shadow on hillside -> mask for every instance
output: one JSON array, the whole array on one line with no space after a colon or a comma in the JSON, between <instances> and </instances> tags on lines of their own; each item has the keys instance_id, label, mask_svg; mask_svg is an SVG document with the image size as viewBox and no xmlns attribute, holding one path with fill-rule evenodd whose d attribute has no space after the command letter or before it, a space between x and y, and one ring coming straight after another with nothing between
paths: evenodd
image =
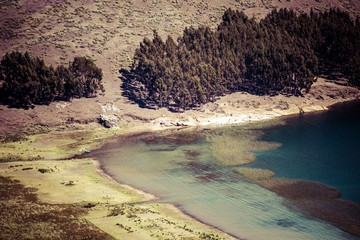
<instances>
[{"instance_id":1,"label":"shadow on hillside","mask_svg":"<svg viewBox=\"0 0 360 240\"><path fill-rule=\"evenodd\" d=\"M119 71L120 75L119 78L122 82L121 86L122 92L122 96L123 96L129 99L131 103L140 105L138 106L142 108L153 109L158 109L159 107L145 97L148 93L145 89L145 87L141 85L142 84L137 81L136 80L136 74L134 74L130 69L130 71L126 69L122 69ZM168 105L166 106L165 106L169 111L174 112L181 112L184 110L174 105Z\"/></svg>"},{"instance_id":2,"label":"shadow on hillside","mask_svg":"<svg viewBox=\"0 0 360 240\"><path fill-rule=\"evenodd\" d=\"M142 98L141 93L142 88L139 83L136 80L135 82L136 76L133 72L126 69L122 69L119 71L120 75L119 78L122 82L121 87L122 91L122 95L130 100L132 103L137 104L142 108L155 109L159 108L158 107L154 105L149 104L147 100Z\"/></svg>"},{"instance_id":3,"label":"shadow on hillside","mask_svg":"<svg viewBox=\"0 0 360 240\"><path fill-rule=\"evenodd\" d=\"M340 67L335 65L335 66L328 67L326 66L320 65L319 68L319 72L318 77L322 77L322 78L326 79L327 82L332 82L336 84L344 86L348 86L349 84L349 80L341 71Z\"/></svg>"}]
</instances>

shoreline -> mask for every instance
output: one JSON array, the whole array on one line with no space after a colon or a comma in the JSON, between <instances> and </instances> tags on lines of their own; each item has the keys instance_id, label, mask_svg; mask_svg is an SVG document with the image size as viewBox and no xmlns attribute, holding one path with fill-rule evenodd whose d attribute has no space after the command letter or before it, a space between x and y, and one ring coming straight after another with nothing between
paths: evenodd
<instances>
[{"instance_id":1,"label":"shoreline","mask_svg":"<svg viewBox=\"0 0 360 240\"><path fill-rule=\"evenodd\" d=\"M309 114L324 110L329 110L337 105L350 102L359 101L359 99L353 99L344 101L340 101L330 105L328 105L323 109L300 113L288 113L284 115L277 116L270 118L260 118L256 120L250 121L236 122L245 125L254 122L279 119L286 118L290 118L299 114ZM311 216L321 220L334 224L345 232L354 234L356 236L360 236L357 232L352 232L347 230L347 228L337 222L335 222L326 217L320 216L315 212L321 208L318 208L315 210L310 209L307 205L297 200L294 200L294 203L300 207L304 213L310 214ZM276 190L276 186L269 187L268 185L271 184L271 181L276 179L272 179L273 176L269 177L265 177L265 179L257 180L253 180L261 186L283 197L288 200L293 201L293 199L286 196L286 191ZM189 213L180 206L182 205L173 204L169 204L179 209L183 214L187 215L196 221L216 229L225 233L237 239L243 239L232 235L217 227L202 221L195 216ZM325 199L329 201L334 201L335 204L341 202L344 207L353 205L357 205L360 210L360 206L352 201L341 199L341 196L337 196L333 197L332 196ZM178 130L191 129L193 130L199 127L208 125L200 123L200 124L194 126L176 128L171 126L161 129L166 135L171 134L167 131ZM323 188L334 189L321 183L310 181L298 180L299 185L304 185L305 184L324 186ZM235 122L232 122L228 124L215 124L213 128L219 128L229 126ZM130 185L129 184L121 182L116 180L103 168L101 168L104 173L108 175L116 181L121 184ZM150 202L155 201L160 197L153 195L154 199L149 200ZM284 179L283 182L288 183L291 179ZM157 134L159 130L154 130L153 133ZM139 188L129 185L134 189L138 189ZM102 166L101 160L97 160ZM200 130L196 129L199 131L204 130L200 128ZM340 191L337 188L336 191ZM145 201L141 203L147 203Z\"/></svg>"},{"instance_id":2,"label":"shoreline","mask_svg":"<svg viewBox=\"0 0 360 240\"><path fill-rule=\"evenodd\" d=\"M160 204L172 206L174 208L178 209L181 213L190 218L196 222L198 222L204 225L230 236L234 239L241 240L246 240L241 238L240 238L229 233L217 227L203 221L198 218L194 215L191 214L182 208L181 205L173 203L158 203L155 201L160 200L161 200L161 198L151 193L142 190L137 187L117 180L110 174L104 169L100 167L101 168L97 168L103 173L100 173L106 177L107 177L119 184L125 187L140 193L140 194L150 198L147 198L136 203L139 204ZM96 161L100 163L99 159L94 161Z\"/></svg>"},{"instance_id":3,"label":"shoreline","mask_svg":"<svg viewBox=\"0 0 360 240\"><path fill-rule=\"evenodd\" d=\"M78 149L84 146L91 150L100 148L108 142L115 141L120 138L135 137L144 134L158 134L162 132L174 131L190 129L202 129L208 127L212 127L216 128L226 126L233 124L244 124L266 120L286 117L297 114L326 110L335 104L359 99L360 94L358 90L351 95L344 98L333 99L329 101L322 99L318 101L311 97L291 97L279 96L271 97L252 96L248 94L240 93L235 93L224 97L214 103L208 103L199 110L190 110L184 113L170 114L155 119L151 121L146 121L139 124L136 121L131 125L124 129L116 130L108 129L110 130L101 129L95 130L88 136L83 137L84 134L77 139L77 135L74 140L71 133L63 132L58 133L54 132L47 133L39 136L33 136L21 144L15 143L10 145L20 149L26 151L35 146L34 150L29 151L25 154L33 153L39 151L39 155L47 160L39 160L43 168L51 168L52 164L60 161L53 161L56 159L70 159L64 162L80 161L77 157L79 154ZM147 206L149 200L158 198L154 195L143 191L124 183L120 183L107 173L101 166L101 161L93 159L96 170L96 174L91 178L101 178L94 183L98 188L101 181L106 181L109 188L122 188L125 193L131 192L135 192L136 198L141 198L144 200L131 200L136 204ZM175 215L182 221L187 218L192 220L192 225L212 233L215 228L216 235L222 232L226 239L234 239L234 237L213 226L202 222L194 216L180 210L179 207L173 204L166 204L169 209L161 210L163 214L169 211L171 220ZM116 236L120 230L103 224L104 219L95 214L91 214L87 218L97 226L111 235ZM44 191L49 191L45 194L40 192L40 199L47 201L55 201L48 196L59 194L64 194L63 189L55 188L51 185ZM27 186L31 185L26 177L18 175L25 172L17 171L12 174L18 177ZM75 140L82 143L76 144L68 150L63 150L62 144L54 149L53 145L65 143L69 145L74 144ZM305 100L317 103L313 105L301 105ZM105 197L98 197L102 202L111 201ZM283 104L288 109L278 109L279 103ZM87 177L87 173L79 174L79 179ZM0 152L10 150L0 146ZM37 162L28 162L26 160L23 164L37 164ZM9 165L14 164L11 162L1 163L1 165ZM104 209L100 209L98 212L106 215ZM78 172L76 168L70 171L72 174ZM255 102L260 102L261 107L256 107ZM69 203L69 199L60 201L62 203ZM248 106L247 103L254 102L253 106ZM91 141L84 141L90 139L95 136L97 137ZM126 233L122 233L121 237L126 238ZM68 138L73 141L57 139ZM90 187L85 187L84 191L88 191ZM116 204L123 202L123 200L119 200ZM37 174L36 177L42 177L42 175ZM83 198L88 199L85 193ZM210 111L216 106L215 111ZM4 175L3 169L0 175ZM165 214L164 218L170 217ZM284 103L286 98L288 104ZM245 98L247 102L242 102ZM266 105L270 101L270 106ZM127 219L121 219L126 222ZM121 120L118 124L122 124ZM315 94L311 92L308 94Z\"/></svg>"},{"instance_id":4,"label":"shoreline","mask_svg":"<svg viewBox=\"0 0 360 240\"><path fill-rule=\"evenodd\" d=\"M318 78L317 82L314 83L310 91L302 96L286 96L281 94L274 96L258 96L243 92L237 92L221 97L214 102L207 103L197 109L188 110L183 113L165 114L151 121L152 129L158 130L170 127L193 126L201 126L205 127L212 126L222 126L234 124L240 124L262 120L267 120L288 115L313 112L326 110L333 105L344 102L360 99L360 91L354 87L339 85L323 78Z\"/></svg>"},{"instance_id":5,"label":"shoreline","mask_svg":"<svg viewBox=\"0 0 360 240\"><path fill-rule=\"evenodd\" d=\"M218 232L223 233L227 236L225 239L247 240L244 238L238 237L219 228L203 221L188 212L179 205L174 203L158 203L157 200L161 200L161 198L152 193L143 190L137 187L132 185L115 179L115 177L104 169L103 164L101 159L97 159L95 157L90 159L92 159L96 162L99 173L102 176L110 179L116 183L124 187L135 191L146 198L139 201L135 204L155 204L166 205L170 206L179 211L179 214L184 215L188 217L194 221L199 223L210 228L210 229L214 229ZM119 136L125 138L129 137L138 139L140 137L137 135L148 134L159 134L159 131L165 132L165 135L170 135L167 131L178 130L188 130L188 128L176 128L170 127L166 129L154 130L149 132L131 133L125 135ZM193 131L196 126L190 127Z\"/></svg>"},{"instance_id":6,"label":"shoreline","mask_svg":"<svg viewBox=\"0 0 360 240\"><path fill-rule=\"evenodd\" d=\"M214 239L238 239L217 228L202 222L190 215L182 211L173 204L167 203L157 203L151 202L156 196L138 189L127 184L120 183L114 179L100 168L99 161L92 159L78 159L74 160L44 161L0 163L0 171L2 176L20 180L24 185L33 189L37 188L36 193L40 202L52 204L71 204L69 205L91 206L84 218L103 231L111 235L116 239L145 239L157 239L156 234L159 236L165 235L181 237L188 237L198 239L202 236L214 237ZM39 173L38 169L42 169L45 167L56 170L53 172ZM117 226L124 226L132 231L125 231ZM116 211L120 207L125 208L124 213Z\"/></svg>"}]
</instances>

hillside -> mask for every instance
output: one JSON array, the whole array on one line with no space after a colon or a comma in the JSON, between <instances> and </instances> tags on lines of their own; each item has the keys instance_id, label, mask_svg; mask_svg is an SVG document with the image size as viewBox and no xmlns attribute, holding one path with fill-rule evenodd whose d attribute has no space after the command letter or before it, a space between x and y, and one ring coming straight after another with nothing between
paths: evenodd
<instances>
[{"instance_id":1,"label":"hillside","mask_svg":"<svg viewBox=\"0 0 360 240\"><path fill-rule=\"evenodd\" d=\"M326 10L335 7L347 12L354 18L360 15L360 1L354 0L149 0L0 0L0 58L13 51L29 52L40 66L51 66L55 69L62 64L71 70L71 62L78 56L93 60L97 67L102 69L101 80L104 90L95 97L74 98L69 101L56 101L46 104L55 99L75 96L55 93L48 101L39 100L36 106L31 105L28 110L0 105L0 174L2 219L0 239L42 238L65 239L71 237L102 239L117 237L124 239L163 239L167 237L177 239L234 239L229 235L199 222L183 213L173 205L145 202L156 197L117 182L101 170L99 162L92 159L68 159L75 155L88 152L101 146L105 139L112 142L114 135L123 135L116 139L121 142L131 140L127 134L141 135L146 131L194 125L212 125L235 124L298 113L322 110L336 103L360 98L360 89L349 86L342 75L319 75L307 93L300 97L285 94L257 96L246 92L236 92L220 97L215 101L181 112L172 112L163 107L142 108L126 97L121 87L123 77L119 70L130 70L135 51L145 37L152 39L154 29L163 40L169 35L174 39L178 38L186 27L208 26L213 32L219 24L226 9L240 10L258 22L275 8L291 8L297 13ZM106 125L117 126L109 129L99 126L99 119L106 120Z\"/></svg>"},{"instance_id":2,"label":"hillside","mask_svg":"<svg viewBox=\"0 0 360 240\"><path fill-rule=\"evenodd\" d=\"M75 99L70 102L56 102L46 106L38 106L32 110L9 109L1 106L0 114L1 132L20 126L24 127L39 124L56 127L63 124L82 123L96 122L99 115L103 113L116 115L119 119L119 126L137 126L141 123L145 124L156 119L161 122L163 118L170 119L162 122L166 125L175 122L194 122L190 118L207 118L205 112L211 112L212 107L206 105L198 111L185 114L175 114L163 109L156 111L149 109L143 109L132 103L122 95L120 75L119 70L130 66L134 52L144 37L152 38L154 28L164 40L169 34L175 39L181 34L186 27L204 25L214 29L219 23L222 15L227 8L242 10L249 16L258 19L262 18L275 7L280 8L284 7L291 8L299 12L309 12L311 8L318 10L324 10L335 7L348 12L353 16L359 16L360 3L356 1L313 0L303 1L229 1L184 1L178 0L90 1L82 0L78 1L56 0L49 1L39 0L35 3L31 0L1 1L0 26L0 55L15 50L22 52L29 51L31 55L39 57L44 60L46 64L56 66L70 62L76 56L85 56L93 59L99 67L103 69L103 84L105 88L105 93L97 98ZM326 88L318 95L309 95L299 102L308 102L309 106L313 106L315 101L327 98L331 100L318 106L328 105L334 102L334 98L325 93ZM232 114L247 111L253 102L260 102L258 98L249 95L242 105L236 106ZM293 111L298 111L299 106L291 104L291 99L282 100L279 95L279 100L267 101L267 109L273 109L287 101ZM346 91L334 90L340 97L339 101L347 94L356 90L351 89ZM219 116L222 112L229 113L227 109L219 108ZM339 87L331 82L326 82L335 88ZM256 112L259 108L250 108ZM214 104L220 106L221 102Z\"/></svg>"}]
</instances>

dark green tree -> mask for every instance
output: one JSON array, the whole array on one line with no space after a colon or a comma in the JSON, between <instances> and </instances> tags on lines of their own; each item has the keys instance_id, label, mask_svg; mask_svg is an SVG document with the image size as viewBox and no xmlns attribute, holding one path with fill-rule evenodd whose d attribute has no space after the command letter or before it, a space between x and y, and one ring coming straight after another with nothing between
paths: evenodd
<instances>
[{"instance_id":1,"label":"dark green tree","mask_svg":"<svg viewBox=\"0 0 360 240\"><path fill-rule=\"evenodd\" d=\"M203 26L198 28L190 27L186 28L177 43L170 37L164 42L155 30L153 40L145 38L136 51L134 57L132 86L137 86L138 91L142 94L145 105L154 105L185 109L191 107L214 100L217 96L238 91L245 91L255 94L277 94L282 93L296 95L300 95L309 90L314 81L317 74L332 70L339 71L350 79L350 84L359 85L359 63L360 29L359 20L353 21L348 14L335 9L323 12L297 15L294 11L285 9L275 10L259 22L249 18L242 12L227 9L224 14L222 21L215 31ZM136 87L132 91L136 93Z\"/></svg>"},{"instance_id":2,"label":"dark green tree","mask_svg":"<svg viewBox=\"0 0 360 240\"><path fill-rule=\"evenodd\" d=\"M92 60L86 58L76 57L69 67L59 66L55 69L51 66L49 67L45 65L44 61L37 58L32 58L28 52L24 54L17 52L13 52L5 54L0 63L0 102L13 107L27 108L32 107L36 104L48 104L56 99L69 100L73 97L80 97L84 96L89 97L95 96L98 89L101 88L102 73L101 69L96 66Z\"/></svg>"},{"instance_id":3,"label":"dark green tree","mask_svg":"<svg viewBox=\"0 0 360 240\"><path fill-rule=\"evenodd\" d=\"M75 57L73 62L70 65L70 70L74 76L75 80L75 84L74 85L76 90L73 92L79 97L83 96L88 97L93 97L96 95L97 91L100 87L103 75L101 69L96 66L94 62L90 59L85 57ZM81 84L83 86L78 86Z\"/></svg>"}]
</instances>

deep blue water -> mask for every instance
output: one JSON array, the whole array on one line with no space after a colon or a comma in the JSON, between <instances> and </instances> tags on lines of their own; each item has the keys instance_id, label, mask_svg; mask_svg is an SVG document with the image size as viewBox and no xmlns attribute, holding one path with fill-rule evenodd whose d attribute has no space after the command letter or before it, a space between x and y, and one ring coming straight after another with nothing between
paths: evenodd
<instances>
[{"instance_id":1,"label":"deep blue water","mask_svg":"<svg viewBox=\"0 0 360 240\"><path fill-rule=\"evenodd\" d=\"M283 145L275 150L256 154L258 160L247 166L270 169L276 173L276 177L280 177L294 179L300 179L321 182L341 190L343 199L347 199L360 204L360 102L353 102L339 104L333 107L330 111L296 116L286 120L286 126L266 130L263 140L279 142Z\"/></svg>"},{"instance_id":2,"label":"deep blue water","mask_svg":"<svg viewBox=\"0 0 360 240\"><path fill-rule=\"evenodd\" d=\"M208 224L216 227L241 239L268 240L308 239L319 240L359 239L321 220L309 218L294 206L288 208L290 203L285 199L270 191L254 183L245 181L234 172L234 166L222 166L214 156L212 151L213 145L204 138L189 142L165 141L153 135L150 143L139 138L120 138L118 142L109 143L101 149L93 151L88 155L100 160L103 168L116 180L154 194L159 197L158 202L173 203L185 212ZM351 103L336 107L330 111L293 117L286 120L288 125L265 130L262 140L283 143L280 148L269 152L255 153L258 159L253 163L247 166L271 169L279 177L319 181L331 186L339 188L343 193L343 198L359 203L359 180L360 143L359 139L360 127L358 123L360 114L359 108L360 104Z\"/></svg>"}]
</instances>

